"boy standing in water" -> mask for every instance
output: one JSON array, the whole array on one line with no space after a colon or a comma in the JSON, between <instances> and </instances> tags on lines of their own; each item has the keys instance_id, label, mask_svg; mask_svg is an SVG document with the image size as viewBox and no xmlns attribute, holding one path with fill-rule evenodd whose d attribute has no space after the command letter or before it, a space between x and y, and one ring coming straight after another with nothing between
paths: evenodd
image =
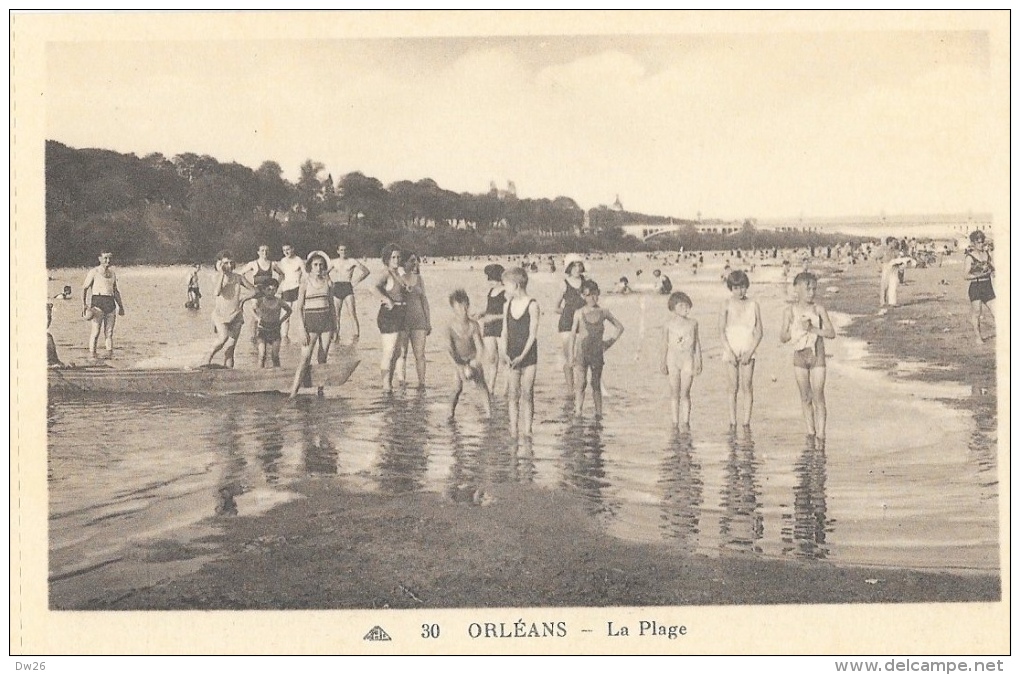
<instances>
[{"instance_id":1,"label":"boy standing in water","mask_svg":"<svg viewBox=\"0 0 1020 675\"><path fill-rule=\"evenodd\" d=\"M254 312L257 322L255 328L256 342L260 367L267 368L267 356L271 360L273 368L280 368L281 325L284 321L288 320L292 312L290 306L276 295L280 282L274 278L270 278L260 286L258 295L246 300L255 300L255 308Z\"/></svg>"},{"instance_id":2,"label":"boy standing in water","mask_svg":"<svg viewBox=\"0 0 1020 675\"><path fill-rule=\"evenodd\" d=\"M690 392L694 377L702 372L702 354L697 321L688 316L693 306L690 298L684 292L674 292L669 296L668 307L673 316L663 329L661 372L668 376L670 388L670 410L674 427L683 430L689 429L691 408Z\"/></svg>"},{"instance_id":3,"label":"boy standing in water","mask_svg":"<svg viewBox=\"0 0 1020 675\"><path fill-rule=\"evenodd\" d=\"M200 301L201 295L199 281L200 264L195 264L192 271L189 276L188 280L187 289L188 300L185 305L186 308L196 310L200 309Z\"/></svg>"},{"instance_id":4,"label":"boy standing in water","mask_svg":"<svg viewBox=\"0 0 1020 675\"><path fill-rule=\"evenodd\" d=\"M456 289L449 297L450 305L454 313L454 319L448 327L448 352L456 367L457 380L451 402L449 419L453 421L456 408L465 383L470 382L485 395L483 399L487 417L491 415L490 393L486 385L481 362L479 357L484 351L481 330L477 322L470 317L470 301L464 289Z\"/></svg>"},{"instance_id":5,"label":"boy standing in water","mask_svg":"<svg viewBox=\"0 0 1020 675\"><path fill-rule=\"evenodd\" d=\"M809 272L800 272L794 280L795 301L784 310L780 340L784 343L791 342L794 350L793 359L794 370L801 398L802 412L809 441L813 441L818 448L824 448L827 411L824 393L826 374L826 357L824 339L835 339L835 330L824 307L814 302L817 286L817 278Z\"/></svg>"},{"instance_id":6,"label":"boy standing in water","mask_svg":"<svg viewBox=\"0 0 1020 675\"><path fill-rule=\"evenodd\" d=\"M720 331L722 335L724 358L727 364L729 416L730 431L734 432L737 423L738 391L743 395L746 406L742 421L744 427L749 428L753 401L753 380L755 352L763 337L762 322L758 303L746 297L749 286L749 277L742 271L737 270L730 273L725 281L732 295L725 303L720 316Z\"/></svg>"},{"instance_id":7,"label":"boy standing in water","mask_svg":"<svg viewBox=\"0 0 1020 675\"><path fill-rule=\"evenodd\" d=\"M585 306L575 312L568 348L574 373L575 397L574 415L580 416L582 411L589 370L596 419L601 419L603 408L601 378L604 365L604 352L618 341L625 328L613 314L598 305L600 289L594 281L587 279L582 282L580 293L585 302ZM616 330L616 335L608 340L604 340L605 322L611 323Z\"/></svg>"},{"instance_id":8,"label":"boy standing in water","mask_svg":"<svg viewBox=\"0 0 1020 675\"><path fill-rule=\"evenodd\" d=\"M534 413L534 387L537 370L537 336L541 311L537 301L527 295L528 275L523 268L517 267L505 271L502 277L508 300L504 312L504 321L502 333L503 351L509 367L508 376L510 435L516 438L521 431L519 418L523 416L523 435L531 438Z\"/></svg>"},{"instance_id":9,"label":"boy standing in water","mask_svg":"<svg viewBox=\"0 0 1020 675\"><path fill-rule=\"evenodd\" d=\"M207 365L211 365L213 359L220 350L224 348L224 366L230 368L234 367L234 350L244 322L242 306L244 291L255 291L254 287L248 279L234 271L234 258L231 252L225 250L218 253L216 267L218 274L214 288L215 304L212 317L217 336L217 341L207 359Z\"/></svg>"}]
</instances>

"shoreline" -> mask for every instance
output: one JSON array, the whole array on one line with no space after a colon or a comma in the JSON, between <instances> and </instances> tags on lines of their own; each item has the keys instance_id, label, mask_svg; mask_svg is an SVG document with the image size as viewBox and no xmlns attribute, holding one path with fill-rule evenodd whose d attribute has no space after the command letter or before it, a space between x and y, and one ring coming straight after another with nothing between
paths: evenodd
<instances>
[{"instance_id":1,"label":"shoreline","mask_svg":"<svg viewBox=\"0 0 1020 675\"><path fill-rule=\"evenodd\" d=\"M894 603L927 602L1001 602L1001 570L924 570L887 566L862 566L824 561L758 557L722 551L716 556L687 553L664 543L632 543L604 533L573 497L528 485L492 485L485 505L455 502L438 493L410 493L393 496L349 491L329 480L307 479L291 487L303 496L256 515L206 521L208 533L191 545L155 544L106 574L136 578L139 588L109 587L95 593L81 593L85 578L50 583L50 606L57 610L222 609L326 609L506 607L529 606L568 607ZM941 299L928 286L942 274L935 270L909 270L903 305L880 316L867 304L878 284L865 266L838 275L824 274L823 286L837 286L840 292L826 294L822 302L831 309L853 316L841 333L867 342L867 366L901 379L978 382L975 386L990 392L952 403L973 411L979 429L993 445L996 417L994 388L995 350L955 363L956 354L971 351L965 294L950 285L943 309L959 318L955 325L941 325L930 303ZM928 354L931 367L906 374L887 366L914 358L920 340L904 340L900 325L919 330L931 321L933 345L961 347ZM172 571L162 579L139 571L164 563Z\"/></svg>"}]
</instances>

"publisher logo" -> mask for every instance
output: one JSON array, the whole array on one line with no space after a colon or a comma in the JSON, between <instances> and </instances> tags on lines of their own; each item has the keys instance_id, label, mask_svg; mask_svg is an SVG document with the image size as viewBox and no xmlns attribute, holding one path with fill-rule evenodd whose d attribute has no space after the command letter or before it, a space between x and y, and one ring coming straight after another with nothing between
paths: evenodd
<instances>
[{"instance_id":1,"label":"publisher logo","mask_svg":"<svg viewBox=\"0 0 1020 675\"><path fill-rule=\"evenodd\" d=\"M390 635L386 633L386 631L377 625L370 630L363 638L366 641L392 641Z\"/></svg>"}]
</instances>

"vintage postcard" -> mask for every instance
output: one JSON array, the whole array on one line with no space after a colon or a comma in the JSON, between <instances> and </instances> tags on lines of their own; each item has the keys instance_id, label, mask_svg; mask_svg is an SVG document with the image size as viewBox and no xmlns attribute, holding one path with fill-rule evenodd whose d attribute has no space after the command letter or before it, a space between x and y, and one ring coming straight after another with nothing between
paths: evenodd
<instances>
[{"instance_id":1,"label":"vintage postcard","mask_svg":"<svg viewBox=\"0 0 1020 675\"><path fill-rule=\"evenodd\" d=\"M607 12L11 13L11 654L377 654L1000 655L1009 653L1009 96L1009 12Z\"/></svg>"}]
</instances>

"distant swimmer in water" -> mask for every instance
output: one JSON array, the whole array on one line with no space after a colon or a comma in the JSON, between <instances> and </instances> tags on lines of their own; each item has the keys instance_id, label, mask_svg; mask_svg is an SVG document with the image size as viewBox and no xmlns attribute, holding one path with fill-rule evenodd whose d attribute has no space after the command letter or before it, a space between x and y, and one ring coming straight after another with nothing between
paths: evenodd
<instances>
[{"instance_id":1,"label":"distant swimmer in water","mask_svg":"<svg viewBox=\"0 0 1020 675\"><path fill-rule=\"evenodd\" d=\"M671 281L668 276L664 275L659 269L655 269L652 274L653 278L654 290L660 294L667 295L672 292L673 286Z\"/></svg>"},{"instance_id":2,"label":"distant swimmer in water","mask_svg":"<svg viewBox=\"0 0 1020 675\"><path fill-rule=\"evenodd\" d=\"M113 335L117 316L124 316L125 310L115 272L109 267L113 254L109 251L101 251L99 258L99 265L88 272L84 280L82 296L83 304L82 316L91 322L88 348L91 356L96 359L99 335L104 333L106 353L110 356L113 352Z\"/></svg>"},{"instance_id":3,"label":"distant swimmer in water","mask_svg":"<svg viewBox=\"0 0 1020 675\"><path fill-rule=\"evenodd\" d=\"M673 318L663 327L663 342L661 354L661 372L668 377L670 392L670 409L673 427L680 430L687 430L690 425L691 403L690 393L694 377L702 373L702 354L697 321L688 316L693 304L689 296L682 292L674 292L669 297L668 306Z\"/></svg>"},{"instance_id":4,"label":"distant swimmer in water","mask_svg":"<svg viewBox=\"0 0 1020 675\"><path fill-rule=\"evenodd\" d=\"M633 291L630 287L628 278L625 276L619 279L618 283L614 286L613 293L620 294L629 294Z\"/></svg>"},{"instance_id":5,"label":"distant swimmer in water","mask_svg":"<svg viewBox=\"0 0 1020 675\"><path fill-rule=\"evenodd\" d=\"M187 289L188 300L185 304L185 308L196 310L200 309L200 301L201 295L199 281L200 264L195 264L188 278Z\"/></svg>"},{"instance_id":6,"label":"distant swimmer in water","mask_svg":"<svg viewBox=\"0 0 1020 675\"><path fill-rule=\"evenodd\" d=\"M745 272L737 270L730 273L725 282L732 295L725 303L720 315L720 330L727 369L729 420L731 431L735 431L737 421L738 389L745 402L745 410L741 421L745 427L749 426L753 404L753 379L756 351L763 337L762 322L758 303L746 297L750 282Z\"/></svg>"},{"instance_id":7,"label":"distant swimmer in water","mask_svg":"<svg viewBox=\"0 0 1020 675\"><path fill-rule=\"evenodd\" d=\"M71 299L72 295L72 287L69 285L65 285L62 290L62 292L52 297L56 299L64 300Z\"/></svg>"}]
</instances>

